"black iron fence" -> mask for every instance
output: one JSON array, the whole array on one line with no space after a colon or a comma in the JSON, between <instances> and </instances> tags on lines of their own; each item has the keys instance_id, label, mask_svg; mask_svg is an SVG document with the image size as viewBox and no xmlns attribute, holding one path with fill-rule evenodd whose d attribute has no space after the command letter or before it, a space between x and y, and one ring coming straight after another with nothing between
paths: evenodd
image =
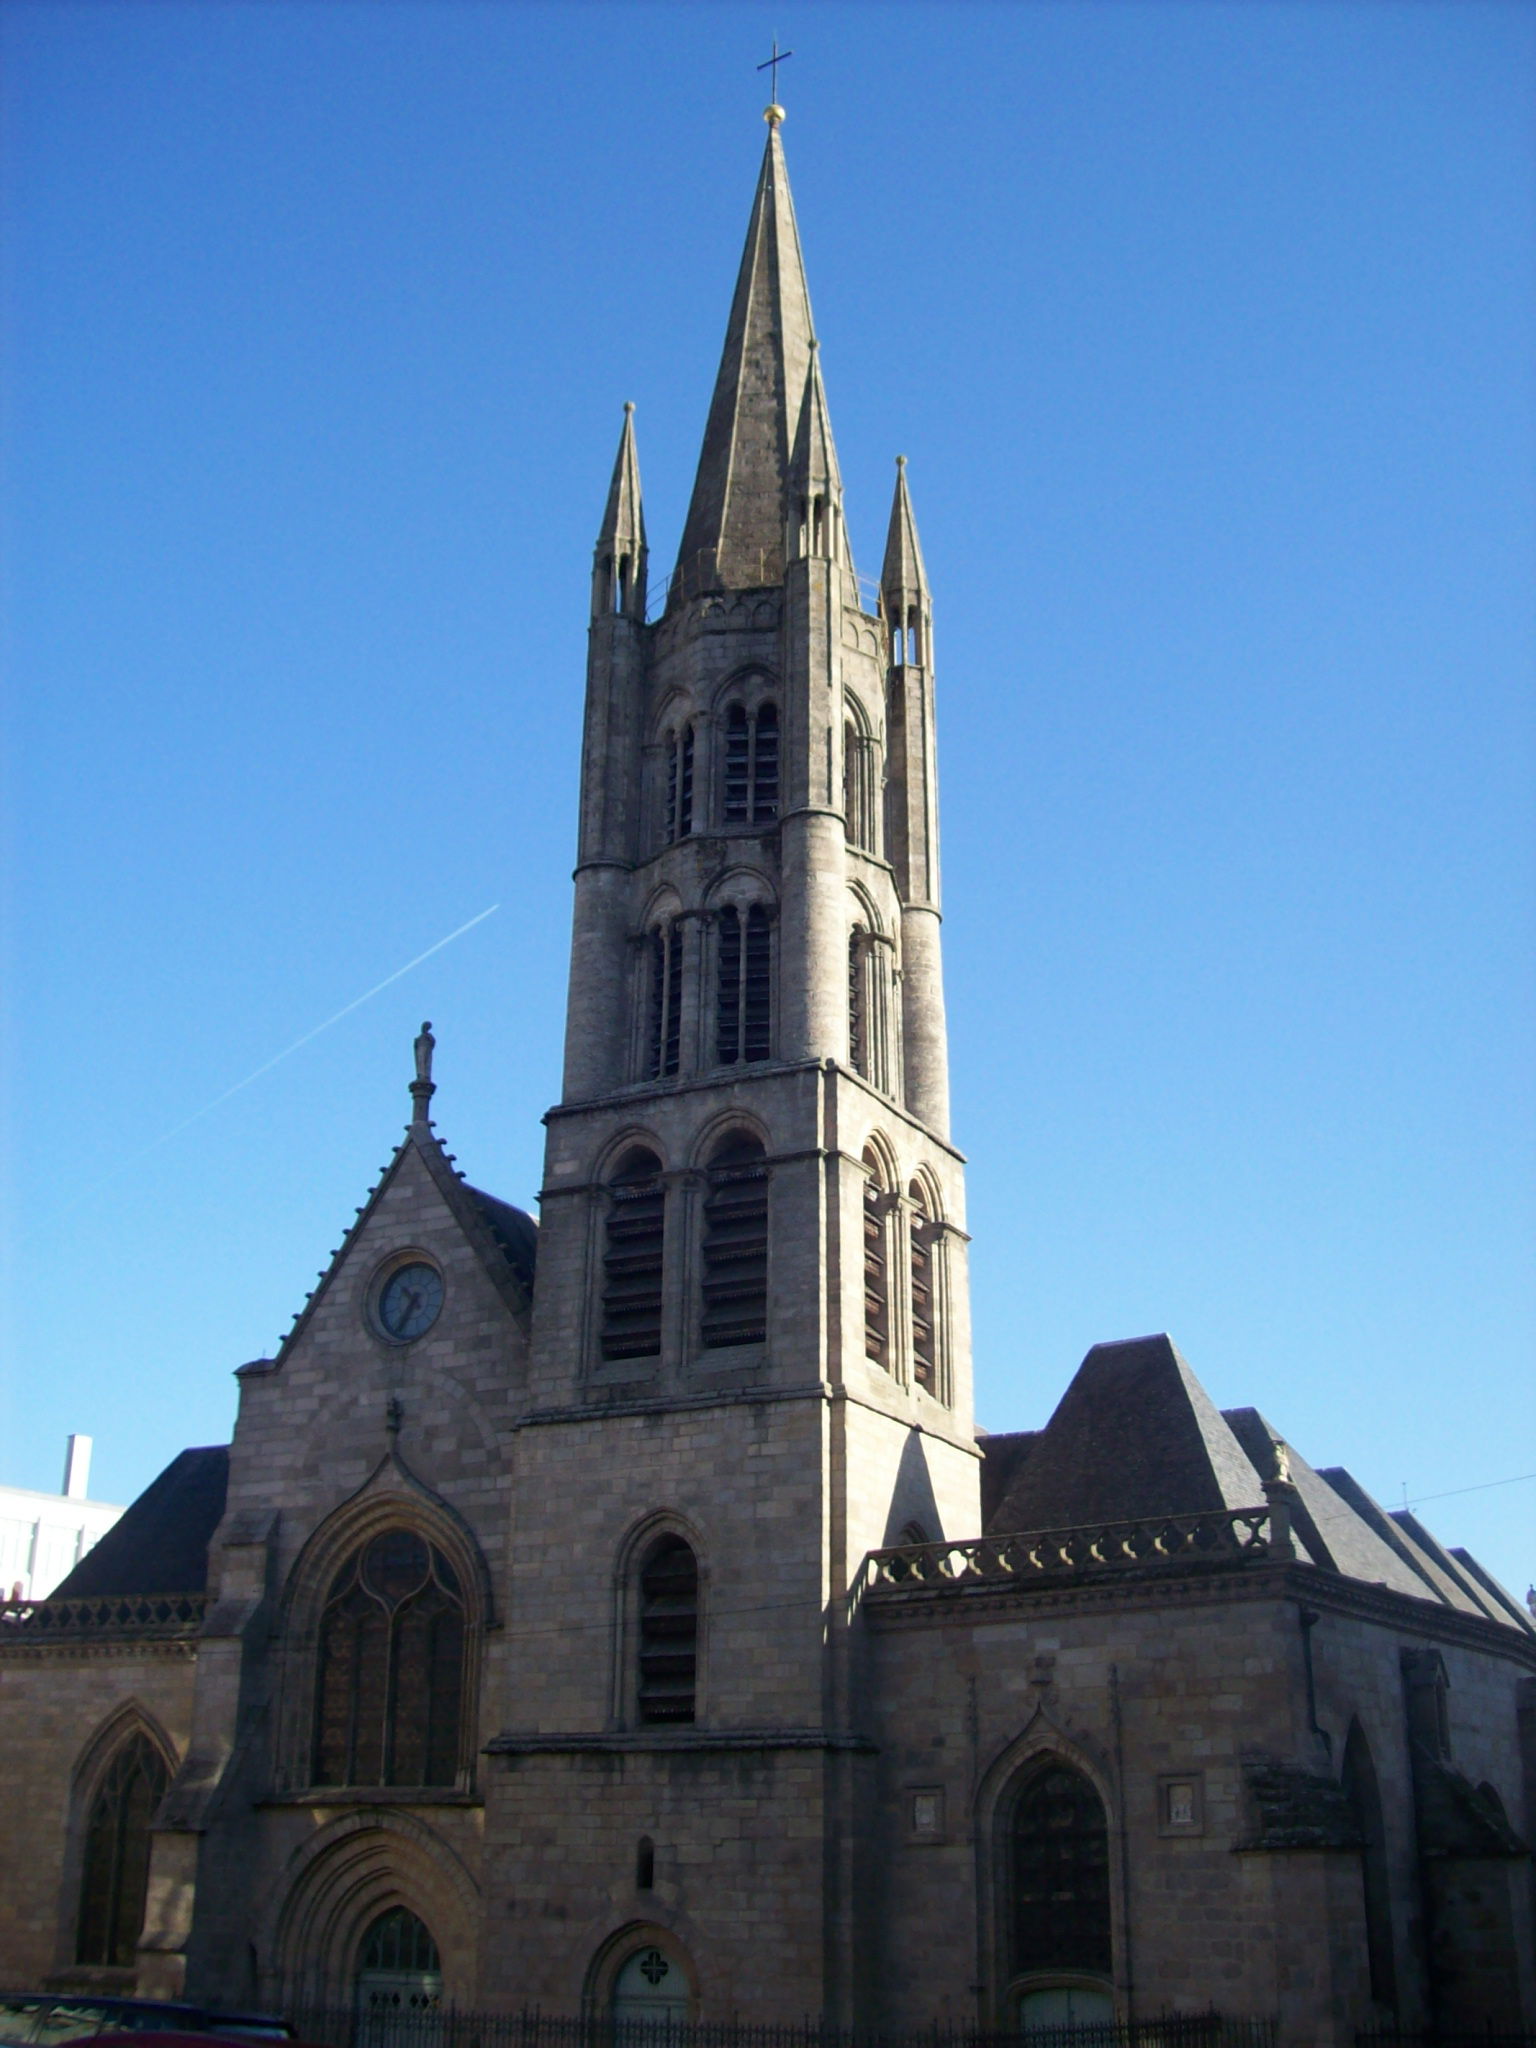
<instances>
[{"instance_id":1,"label":"black iron fence","mask_svg":"<svg viewBox=\"0 0 1536 2048\"><path fill-rule=\"evenodd\" d=\"M1355 2033L1356 2048L1536 2048L1536 2027L1511 2027L1490 2022L1480 2029L1405 2029L1392 2026L1376 2026Z\"/></svg>"},{"instance_id":2,"label":"black iron fence","mask_svg":"<svg viewBox=\"0 0 1536 2048\"><path fill-rule=\"evenodd\" d=\"M786 2024L551 2016L537 2011L496 2014L404 2006L388 2010L299 2010L291 2014L302 2040L334 2048L1276 2048L1275 2021L1243 2019L1211 2013L1167 2015L1133 2022L1051 2025L1018 2032L937 2026L919 2030L842 2028L811 2019Z\"/></svg>"}]
</instances>

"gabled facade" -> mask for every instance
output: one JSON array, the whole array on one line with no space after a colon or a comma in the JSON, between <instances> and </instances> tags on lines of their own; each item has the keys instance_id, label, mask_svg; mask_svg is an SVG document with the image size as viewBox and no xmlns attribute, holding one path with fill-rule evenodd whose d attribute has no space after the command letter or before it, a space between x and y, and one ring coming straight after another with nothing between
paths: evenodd
<instances>
[{"instance_id":1,"label":"gabled facade","mask_svg":"<svg viewBox=\"0 0 1536 2048\"><path fill-rule=\"evenodd\" d=\"M902 463L878 586L859 581L774 108L679 558L653 597L633 414L628 408L594 557L565 1072L548 1128L540 1223L467 1185L436 1133L431 1028L418 1037L408 1130L276 1356L243 1367L233 1445L182 1454L49 1603L12 1603L0 1621L0 1984L127 1990L323 2015L440 2000L489 2011L992 2028L1207 2010L1277 2022L1283 2044L1347 2044L1368 2020L1536 2021L1529 1850L1536 1813L1536 1630L1473 1562L1294 1454L1255 1410L1217 1411L1166 1337L1095 1347L1043 1431L988 1439L972 1417L963 1164L951 1141L941 961L931 597Z\"/></svg>"}]
</instances>

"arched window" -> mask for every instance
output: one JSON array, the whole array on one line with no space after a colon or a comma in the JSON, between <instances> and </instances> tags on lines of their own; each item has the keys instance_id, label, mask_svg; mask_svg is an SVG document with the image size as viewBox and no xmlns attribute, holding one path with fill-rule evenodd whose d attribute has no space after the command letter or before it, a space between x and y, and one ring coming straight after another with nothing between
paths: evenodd
<instances>
[{"instance_id":1,"label":"arched window","mask_svg":"<svg viewBox=\"0 0 1536 2048\"><path fill-rule=\"evenodd\" d=\"M1029 1778L1014 1804L1012 1833L1012 1903L1013 1975L1048 1971L1079 1972L1108 1978L1112 1969L1108 1837L1104 1807L1092 1784L1080 1771L1054 1760Z\"/></svg>"},{"instance_id":2,"label":"arched window","mask_svg":"<svg viewBox=\"0 0 1536 2048\"><path fill-rule=\"evenodd\" d=\"M602 1300L601 1352L606 1361L659 1355L661 1345L665 1195L660 1162L647 1148L635 1148L625 1155L609 1184Z\"/></svg>"},{"instance_id":3,"label":"arched window","mask_svg":"<svg viewBox=\"0 0 1536 2048\"><path fill-rule=\"evenodd\" d=\"M765 1341L768 1271L768 1179L764 1149L759 1139L739 1131L724 1138L712 1156L704 1209L701 1343L707 1349Z\"/></svg>"},{"instance_id":4,"label":"arched window","mask_svg":"<svg viewBox=\"0 0 1536 2048\"><path fill-rule=\"evenodd\" d=\"M665 817L665 836L669 843L691 835L693 814L694 739L693 729L690 724L666 740L667 775Z\"/></svg>"},{"instance_id":5,"label":"arched window","mask_svg":"<svg viewBox=\"0 0 1536 2048\"><path fill-rule=\"evenodd\" d=\"M868 1079L869 1063L868 947L866 931L855 925L849 937L848 963L849 1060L854 1072Z\"/></svg>"},{"instance_id":6,"label":"arched window","mask_svg":"<svg viewBox=\"0 0 1536 2048\"><path fill-rule=\"evenodd\" d=\"M766 702L752 715L738 702L727 711L725 734L725 771L723 781L723 818L725 823L767 823L777 819L779 804L779 727L776 706Z\"/></svg>"},{"instance_id":7,"label":"arched window","mask_svg":"<svg viewBox=\"0 0 1536 2048\"><path fill-rule=\"evenodd\" d=\"M1397 2003L1391 1917L1391 1902L1383 1817L1378 1784L1368 1743L1358 1721L1353 1721L1347 1735L1342 1766L1342 1787L1360 1837L1369 1977L1372 1999L1379 2005L1394 2010Z\"/></svg>"},{"instance_id":8,"label":"arched window","mask_svg":"<svg viewBox=\"0 0 1536 2048\"><path fill-rule=\"evenodd\" d=\"M849 844L872 853L878 852L873 741L850 719L844 723L844 801L845 835Z\"/></svg>"},{"instance_id":9,"label":"arched window","mask_svg":"<svg viewBox=\"0 0 1536 2048\"><path fill-rule=\"evenodd\" d=\"M862 1206L863 1226L865 1356L888 1371L890 1365L889 1288L885 1199L876 1162L872 1154L866 1151L863 1160L865 1171Z\"/></svg>"},{"instance_id":10,"label":"arched window","mask_svg":"<svg viewBox=\"0 0 1536 2048\"><path fill-rule=\"evenodd\" d=\"M935 1231L922 1188L914 1182L910 1190L909 1249L912 1374L915 1383L931 1393L937 1392L935 1278Z\"/></svg>"},{"instance_id":11,"label":"arched window","mask_svg":"<svg viewBox=\"0 0 1536 2048\"><path fill-rule=\"evenodd\" d=\"M770 702L759 707L755 724L752 785L753 793L753 821L757 823L771 822L777 818L779 809L779 728L776 707Z\"/></svg>"},{"instance_id":12,"label":"arched window","mask_svg":"<svg viewBox=\"0 0 1536 2048\"><path fill-rule=\"evenodd\" d=\"M413 1530L396 1527L380 1533L354 1551L334 1577L321 1620L313 1765L315 1785L444 1786L455 1784L459 1772L466 1635L463 1595L448 1558Z\"/></svg>"},{"instance_id":13,"label":"arched window","mask_svg":"<svg viewBox=\"0 0 1536 2048\"><path fill-rule=\"evenodd\" d=\"M769 920L765 907L752 904L744 915L733 906L722 911L719 924L717 1003L717 1057L720 1064L763 1060L770 1056L771 972Z\"/></svg>"},{"instance_id":14,"label":"arched window","mask_svg":"<svg viewBox=\"0 0 1536 2048\"><path fill-rule=\"evenodd\" d=\"M637 1703L641 1723L693 1723L695 1716L697 1675L698 1571L694 1552L682 1537L669 1533L658 1538L645 1554L639 1573L639 1644Z\"/></svg>"},{"instance_id":15,"label":"arched window","mask_svg":"<svg viewBox=\"0 0 1536 2048\"><path fill-rule=\"evenodd\" d=\"M144 1916L151 1845L150 1825L169 1783L165 1762L146 1735L136 1733L115 1752L93 1799L87 1816L75 1959L78 1963L131 1967Z\"/></svg>"},{"instance_id":16,"label":"arched window","mask_svg":"<svg viewBox=\"0 0 1536 2048\"><path fill-rule=\"evenodd\" d=\"M397 1906L376 1918L365 1935L359 1952L356 1985L356 2000L359 2016L385 2018L398 2013L420 2013L434 2010L442 2003L442 1975L438 1948L425 1924L406 1908Z\"/></svg>"},{"instance_id":17,"label":"arched window","mask_svg":"<svg viewBox=\"0 0 1536 2048\"><path fill-rule=\"evenodd\" d=\"M649 938L649 969L650 981L648 1015L647 1070L649 1078L670 1078L679 1073L681 1034L682 950L682 922L675 918L654 928Z\"/></svg>"}]
</instances>

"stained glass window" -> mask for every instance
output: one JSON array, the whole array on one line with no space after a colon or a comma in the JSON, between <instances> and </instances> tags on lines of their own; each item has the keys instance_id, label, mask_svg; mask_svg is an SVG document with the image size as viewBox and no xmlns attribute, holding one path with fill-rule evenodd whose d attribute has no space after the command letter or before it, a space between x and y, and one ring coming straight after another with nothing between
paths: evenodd
<instances>
[{"instance_id":1,"label":"stained glass window","mask_svg":"<svg viewBox=\"0 0 1536 2048\"><path fill-rule=\"evenodd\" d=\"M317 1785L452 1785L458 1775L465 1638L464 1606L458 1581L448 1560L414 1531L394 1528L378 1535L354 1552L334 1578L321 1623L313 1777Z\"/></svg>"},{"instance_id":2,"label":"stained glass window","mask_svg":"<svg viewBox=\"0 0 1536 2048\"><path fill-rule=\"evenodd\" d=\"M132 1966L144 1915L151 1844L150 1825L169 1781L164 1761L146 1735L135 1735L116 1752L92 1801L87 1819L84 1864L77 1929L76 1960L83 1964Z\"/></svg>"}]
</instances>

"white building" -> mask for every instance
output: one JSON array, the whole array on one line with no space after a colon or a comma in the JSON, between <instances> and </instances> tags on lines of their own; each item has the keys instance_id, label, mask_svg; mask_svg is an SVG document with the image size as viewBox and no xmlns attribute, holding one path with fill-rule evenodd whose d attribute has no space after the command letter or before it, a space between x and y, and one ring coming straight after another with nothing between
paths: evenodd
<instances>
[{"instance_id":1,"label":"white building","mask_svg":"<svg viewBox=\"0 0 1536 2048\"><path fill-rule=\"evenodd\" d=\"M51 1493L15 1487L0 1487L0 1597L44 1600L119 1519L124 1507L86 1498L93 1441L89 1436L73 1434L68 1437L62 1493Z\"/></svg>"}]
</instances>

